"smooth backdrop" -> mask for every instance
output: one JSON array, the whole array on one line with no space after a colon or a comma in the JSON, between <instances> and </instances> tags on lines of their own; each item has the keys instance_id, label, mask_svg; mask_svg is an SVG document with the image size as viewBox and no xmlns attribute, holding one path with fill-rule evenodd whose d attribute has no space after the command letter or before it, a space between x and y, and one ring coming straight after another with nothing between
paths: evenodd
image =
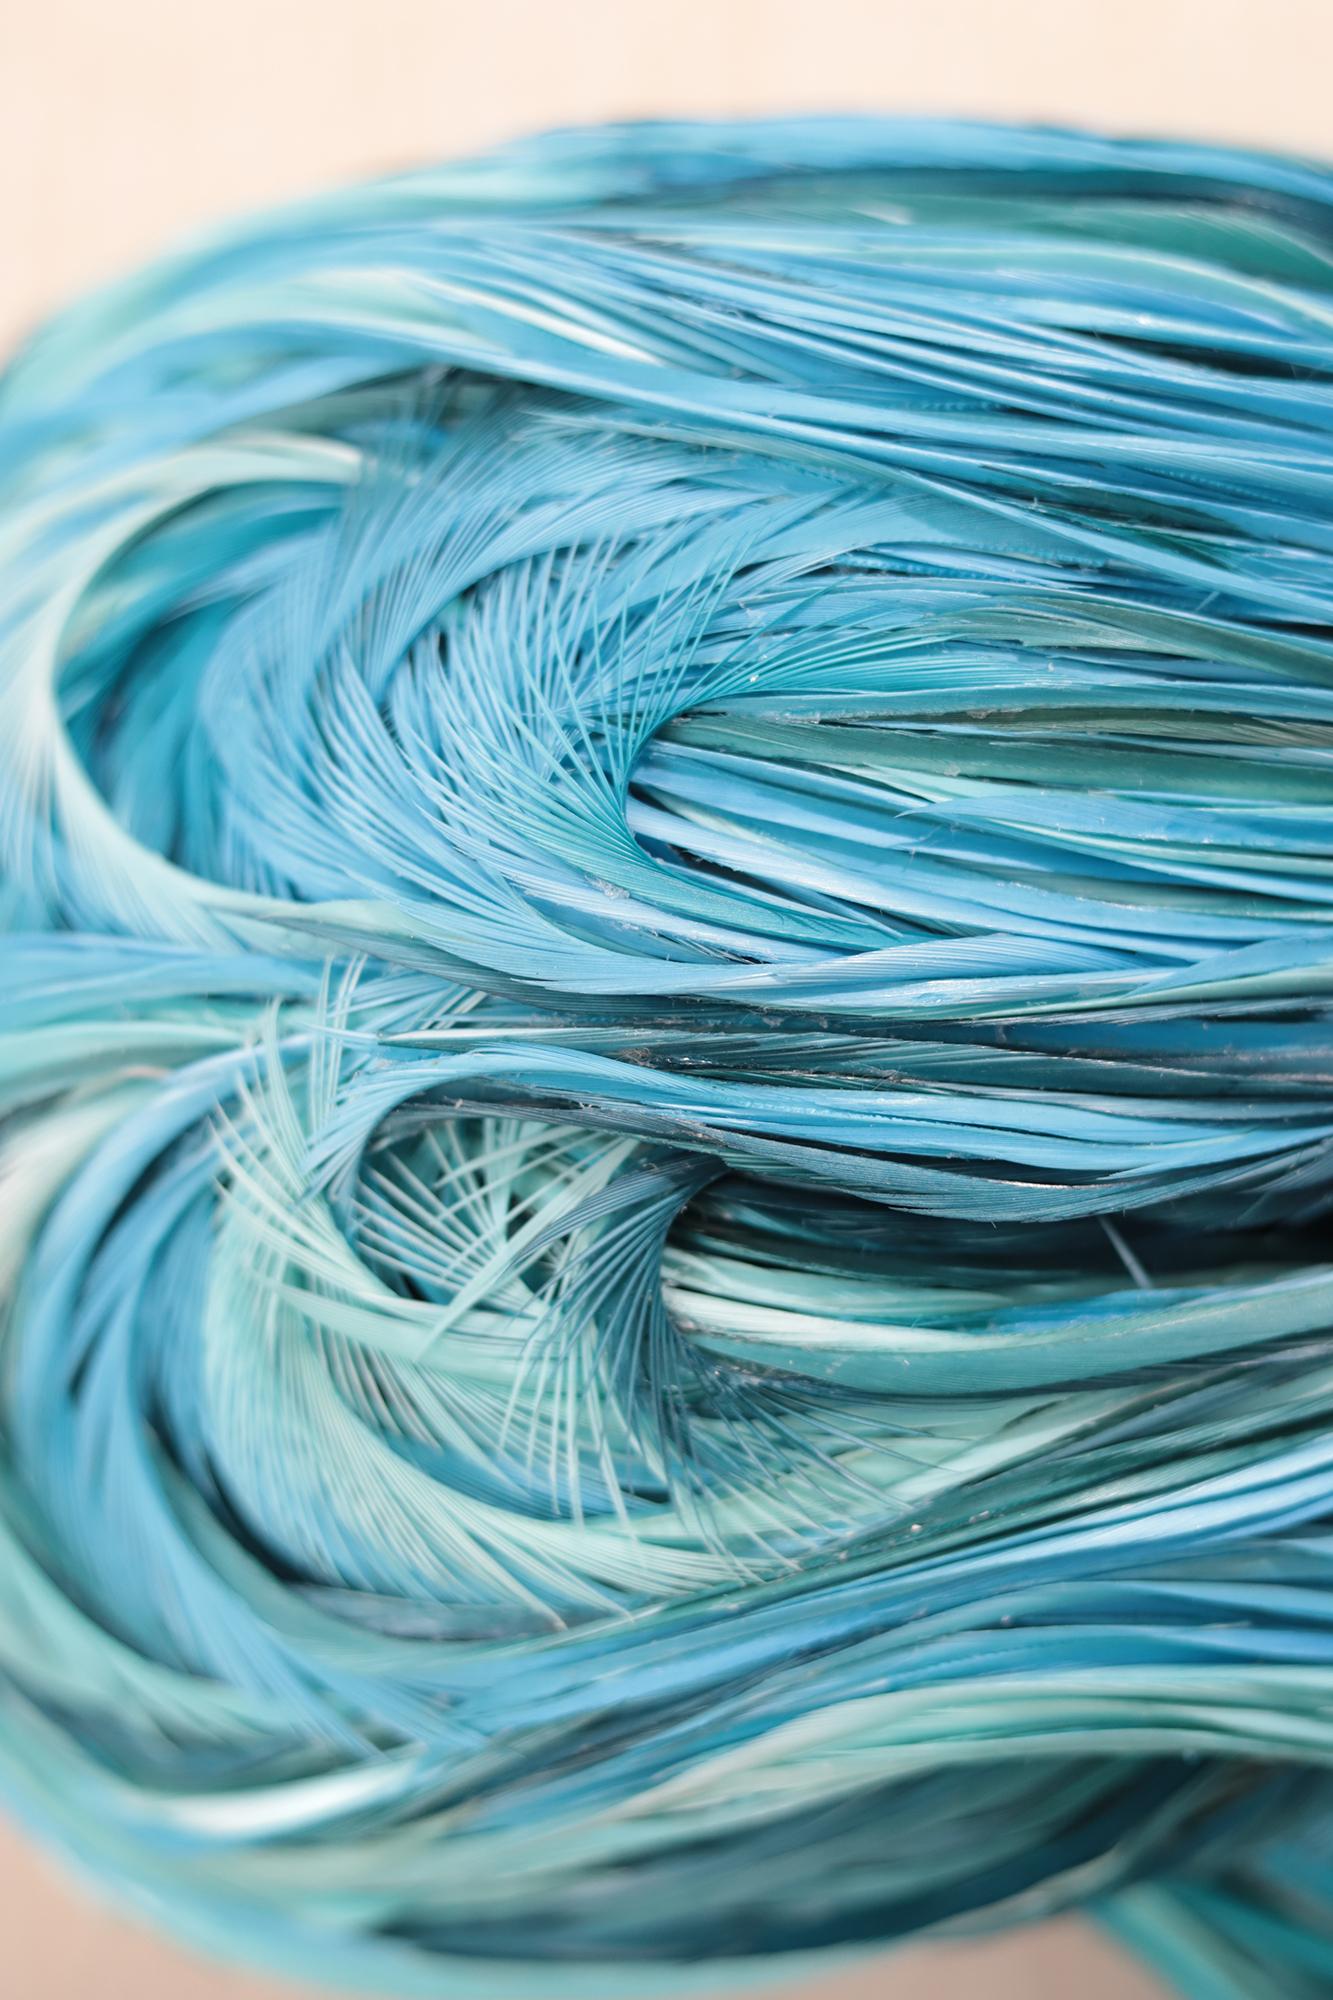
<instances>
[{"instance_id":1,"label":"smooth backdrop","mask_svg":"<svg viewBox=\"0 0 1333 2000\"><path fill-rule=\"evenodd\" d=\"M807 109L934 111L1220 138L1333 155L1333 0L662 0L29 0L0 0L0 349L72 293L226 214L434 156L465 153L534 128L608 118ZM202 1964L99 1905L0 1825L0 1936L14 2000L280 2000L295 1989ZM1085 1927L1072 1921L982 1944L918 1948L823 1982L818 2000L1151 2000L1160 1989Z\"/></svg>"}]
</instances>

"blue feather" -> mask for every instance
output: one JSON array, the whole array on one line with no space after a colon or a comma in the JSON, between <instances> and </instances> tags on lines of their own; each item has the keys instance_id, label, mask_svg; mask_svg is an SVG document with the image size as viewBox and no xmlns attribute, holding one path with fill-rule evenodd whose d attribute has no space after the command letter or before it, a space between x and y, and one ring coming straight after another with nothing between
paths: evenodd
<instances>
[{"instance_id":1,"label":"blue feather","mask_svg":"<svg viewBox=\"0 0 1333 2000\"><path fill-rule=\"evenodd\" d=\"M917 121L815 120L570 132L338 194L226 230L72 308L30 340L0 387L0 1788L11 1809L123 1899L219 1954L374 1993L574 1997L741 1987L903 1939L1086 1906L1189 1996L1316 2000L1333 1979L1333 346L1333 175L1323 166L1191 145Z\"/></svg>"}]
</instances>

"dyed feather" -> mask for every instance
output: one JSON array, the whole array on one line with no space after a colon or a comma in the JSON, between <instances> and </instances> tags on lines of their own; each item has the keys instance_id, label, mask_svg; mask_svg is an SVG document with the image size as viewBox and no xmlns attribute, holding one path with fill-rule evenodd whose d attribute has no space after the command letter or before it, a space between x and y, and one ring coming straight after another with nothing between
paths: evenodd
<instances>
[{"instance_id":1,"label":"dyed feather","mask_svg":"<svg viewBox=\"0 0 1333 2000\"><path fill-rule=\"evenodd\" d=\"M1196 2000L1322 1996L1333 1975L1333 183L1324 167L1188 146L936 124L819 121L570 133L326 198L223 234L63 314L0 379L0 848L7 976L0 1012L0 1781L10 1807L117 1896L221 1953L368 1992L575 1995L739 1987L895 1940L1088 1907Z\"/></svg>"}]
</instances>

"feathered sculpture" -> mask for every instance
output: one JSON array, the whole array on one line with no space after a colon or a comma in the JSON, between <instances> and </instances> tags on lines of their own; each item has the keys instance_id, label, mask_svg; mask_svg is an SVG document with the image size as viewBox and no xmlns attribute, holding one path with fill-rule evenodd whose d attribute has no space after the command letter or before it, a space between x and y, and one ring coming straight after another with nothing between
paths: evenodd
<instances>
[{"instance_id":1,"label":"feathered sculpture","mask_svg":"<svg viewBox=\"0 0 1333 2000\"><path fill-rule=\"evenodd\" d=\"M592 1998L748 1984L896 1939L1090 1906L1196 2000L1318 2000L1333 1982L1333 171L1212 149L954 125L834 121L573 133L341 194L215 238L61 316L0 382L0 819L7 975L0 1007L0 1782L10 1807L123 1901L222 1953L378 1994Z\"/></svg>"}]
</instances>

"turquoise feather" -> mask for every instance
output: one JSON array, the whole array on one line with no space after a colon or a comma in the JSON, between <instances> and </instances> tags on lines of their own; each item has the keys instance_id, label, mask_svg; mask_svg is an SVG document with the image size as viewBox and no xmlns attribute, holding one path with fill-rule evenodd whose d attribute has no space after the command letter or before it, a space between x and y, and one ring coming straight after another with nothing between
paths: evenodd
<instances>
[{"instance_id":1,"label":"turquoise feather","mask_svg":"<svg viewBox=\"0 0 1333 2000\"><path fill-rule=\"evenodd\" d=\"M1317 2000L1333 1971L1333 172L1222 149L960 125L832 119L567 133L332 196L226 231L63 313L0 377L0 1434L0 1789L11 1810L119 1899L222 1955L378 1994L613 1995L754 1985L894 1942L1087 1907L1194 2000Z\"/></svg>"}]
</instances>

